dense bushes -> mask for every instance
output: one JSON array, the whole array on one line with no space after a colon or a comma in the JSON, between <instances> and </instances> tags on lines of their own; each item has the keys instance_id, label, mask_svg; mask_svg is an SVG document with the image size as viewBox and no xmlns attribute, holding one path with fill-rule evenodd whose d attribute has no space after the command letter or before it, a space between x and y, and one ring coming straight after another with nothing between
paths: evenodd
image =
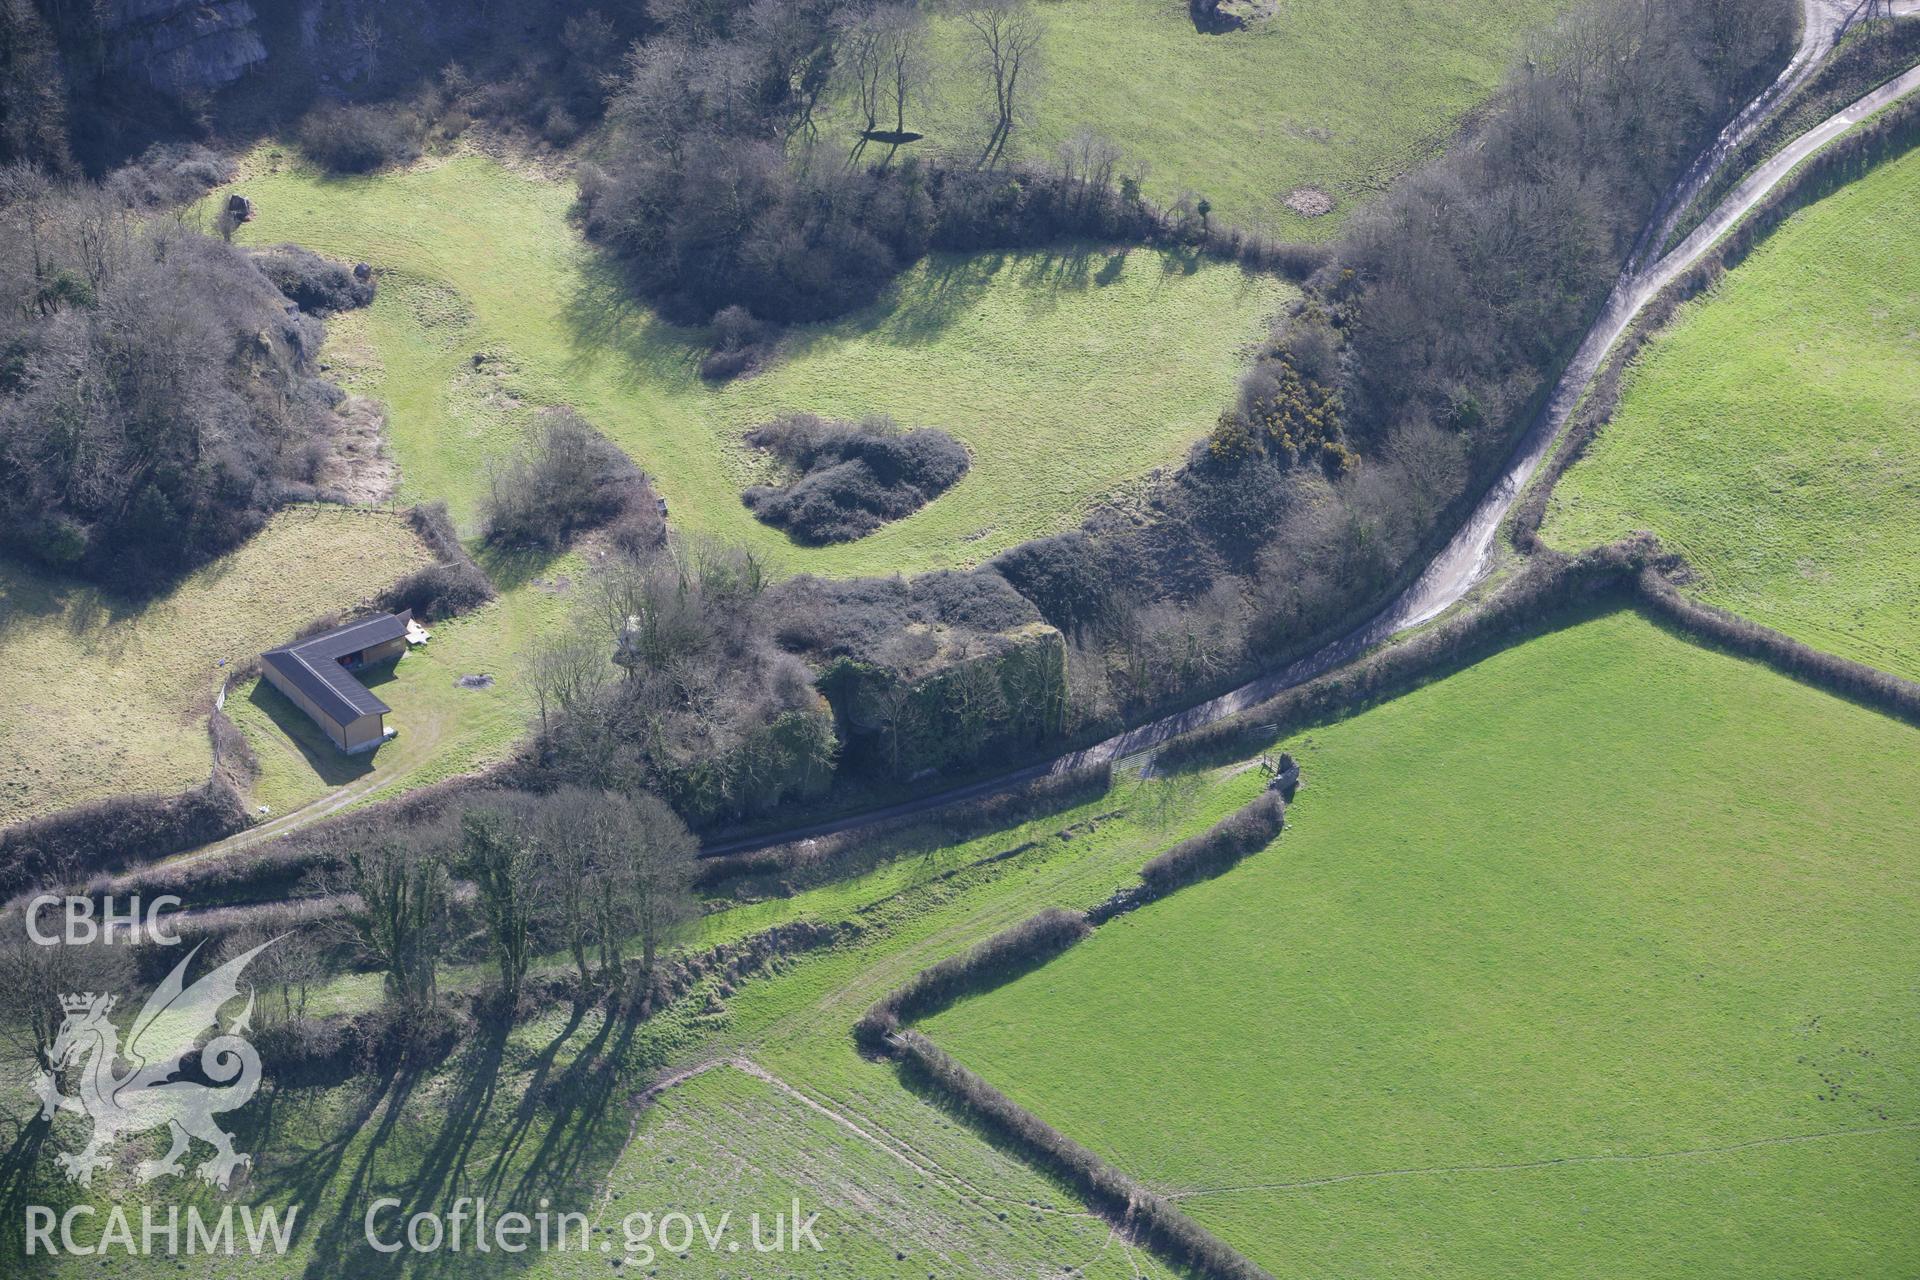
<instances>
[{"instance_id":1,"label":"dense bushes","mask_svg":"<svg viewBox=\"0 0 1920 1280\"><path fill-rule=\"evenodd\" d=\"M397 613L408 609L422 619L444 619L462 614L495 598L494 584L466 552L454 531L444 502L420 503L409 511L409 522L436 557L436 562L401 579L383 593L377 602L384 611Z\"/></svg>"},{"instance_id":2,"label":"dense bushes","mask_svg":"<svg viewBox=\"0 0 1920 1280\"><path fill-rule=\"evenodd\" d=\"M245 828L250 820L236 791L222 782L216 781L175 795L134 795L117 797L17 824L0 832L0 897L43 879L81 876L153 860L215 841Z\"/></svg>"},{"instance_id":3,"label":"dense bushes","mask_svg":"<svg viewBox=\"0 0 1920 1280\"><path fill-rule=\"evenodd\" d=\"M255 252L252 256L256 264L281 292L304 311L318 315L366 306L374 299L375 283L371 271L364 267L351 268L296 245L284 244Z\"/></svg>"},{"instance_id":4,"label":"dense bushes","mask_svg":"<svg viewBox=\"0 0 1920 1280\"><path fill-rule=\"evenodd\" d=\"M51 186L33 170L8 170L0 197L0 544L46 563L144 592L234 546L257 530L288 487L313 479L313 432L338 392L308 372L321 333L317 322L289 311L281 294L245 253L163 217L138 217L107 190Z\"/></svg>"},{"instance_id":5,"label":"dense bushes","mask_svg":"<svg viewBox=\"0 0 1920 1280\"><path fill-rule=\"evenodd\" d=\"M526 448L493 477L481 511L488 541L503 546L564 548L579 531L610 525L615 542L634 551L652 551L664 539L664 525L648 480L619 447L604 439L585 419L567 409L549 410Z\"/></svg>"},{"instance_id":6,"label":"dense bushes","mask_svg":"<svg viewBox=\"0 0 1920 1280\"><path fill-rule=\"evenodd\" d=\"M392 166L407 164L420 156L421 123L405 110L391 106L333 105L316 108L305 117L296 132L303 152L322 166L337 173L365 173Z\"/></svg>"},{"instance_id":7,"label":"dense bushes","mask_svg":"<svg viewBox=\"0 0 1920 1280\"><path fill-rule=\"evenodd\" d=\"M837 746L832 716L802 663L774 647L763 601L767 585L764 569L752 555L715 544L673 541L664 547L608 556L583 588L573 626L543 637L527 668L540 717L539 757L550 775L596 788L656 791L696 826L765 812L790 799L818 797L829 785Z\"/></svg>"},{"instance_id":8,"label":"dense bushes","mask_svg":"<svg viewBox=\"0 0 1920 1280\"><path fill-rule=\"evenodd\" d=\"M759 519L789 532L798 541L810 544L850 541L870 533L884 523L909 515L956 483L967 472L969 461L964 447L944 431L928 427L904 432L888 418L874 415L858 423L827 421L809 413L785 416L747 433L747 443L770 452L798 473L798 478L781 487L753 486L743 492L743 501Z\"/></svg>"},{"instance_id":9,"label":"dense bushes","mask_svg":"<svg viewBox=\"0 0 1920 1280\"><path fill-rule=\"evenodd\" d=\"M1001 984L1050 960L1086 937L1092 929L1083 913L1051 908L982 942L958 956L951 957L917 973L906 984L888 993L867 1011L855 1028L856 1039L871 1052L885 1051L889 1040L906 1023L922 1019L960 998Z\"/></svg>"},{"instance_id":10,"label":"dense bushes","mask_svg":"<svg viewBox=\"0 0 1920 1280\"><path fill-rule=\"evenodd\" d=\"M783 147L741 136L680 139L674 152L651 152L627 130L627 142L604 169L586 168L581 178L581 210L587 234L619 256L635 289L676 319L698 324L726 307L740 306L765 322L811 321L837 316L873 301L897 273L934 248L967 251L1035 246L1070 237L1129 242L1179 238L1179 233L1152 207L1075 176L1050 171L980 172L905 162L884 170L795 169ZM621 99L615 98L615 124L622 119ZM713 216L719 207L732 211L725 221Z\"/></svg>"}]
</instances>

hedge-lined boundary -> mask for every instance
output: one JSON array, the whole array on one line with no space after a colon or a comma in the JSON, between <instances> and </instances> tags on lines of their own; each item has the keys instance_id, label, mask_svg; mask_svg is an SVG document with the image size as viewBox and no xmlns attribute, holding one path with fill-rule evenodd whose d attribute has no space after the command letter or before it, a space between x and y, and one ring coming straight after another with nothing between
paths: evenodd
<instances>
[{"instance_id":1,"label":"hedge-lined boundary","mask_svg":"<svg viewBox=\"0 0 1920 1280\"><path fill-rule=\"evenodd\" d=\"M246 828L250 822L239 793L217 772L201 785L175 794L145 794L113 797L23 822L0 832L0 895L14 895L43 880L77 878L157 859L222 839Z\"/></svg>"},{"instance_id":2,"label":"hedge-lined boundary","mask_svg":"<svg viewBox=\"0 0 1920 1280\"><path fill-rule=\"evenodd\" d=\"M855 1041L873 1053L885 1053L906 1022L929 1016L964 996L983 992L1043 965L1088 936L1092 928L1085 913L1061 908L1050 908L983 941L966 951L922 970L871 1006L854 1028Z\"/></svg>"},{"instance_id":3,"label":"hedge-lined boundary","mask_svg":"<svg viewBox=\"0 0 1920 1280\"><path fill-rule=\"evenodd\" d=\"M1182 769L1243 759L1288 732L1399 695L1482 656L1549 616L1577 603L1632 589L1634 574L1662 555L1657 541L1643 535L1570 557L1544 551L1528 560L1512 580L1482 604L1210 725L1177 738L1162 747L1155 760L1162 769Z\"/></svg>"},{"instance_id":4,"label":"hedge-lined boundary","mask_svg":"<svg viewBox=\"0 0 1920 1280\"><path fill-rule=\"evenodd\" d=\"M1920 726L1920 684L1817 649L1791 637L1730 612L1689 598L1657 567L1649 564L1637 575L1637 600L1649 613L1672 624L1698 641L1758 660L1786 676Z\"/></svg>"},{"instance_id":5,"label":"hedge-lined boundary","mask_svg":"<svg viewBox=\"0 0 1920 1280\"><path fill-rule=\"evenodd\" d=\"M1201 834L1174 845L1145 864L1139 872L1141 884L1118 891L1088 914L1088 919L1095 927L1117 916L1135 910L1188 885L1226 873L1246 857L1270 844L1284 828L1286 806L1281 792L1270 789Z\"/></svg>"},{"instance_id":6,"label":"hedge-lined boundary","mask_svg":"<svg viewBox=\"0 0 1920 1280\"><path fill-rule=\"evenodd\" d=\"M858 864L882 851L895 856L902 834L924 831L931 847L963 842L994 830L1042 817L1108 793L1112 784L1111 763L1035 777L1017 787L959 801L935 810L860 825L841 832L788 842L746 852L703 858L696 874L695 887L710 890L729 881L754 877L812 881L836 876L850 864Z\"/></svg>"},{"instance_id":7,"label":"hedge-lined boundary","mask_svg":"<svg viewBox=\"0 0 1920 1280\"><path fill-rule=\"evenodd\" d=\"M281 898L292 894L311 870L332 860L339 849L355 842L374 844L394 828L428 823L457 810L456 806L487 791L513 786L512 759L475 774L448 778L363 809L351 809L265 840L259 846L222 857L208 857L135 867L95 888L118 894L177 894L195 909L232 906Z\"/></svg>"},{"instance_id":8,"label":"hedge-lined boundary","mask_svg":"<svg viewBox=\"0 0 1920 1280\"><path fill-rule=\"evenodd\" d=\"M905 1030L892 1037L891 1045L906 1072L927 1090L1032 1163L1060 1179L1090 1204L1177 1266L1212 1280L1273 1280L1269 1274L1201 1226L1174 1205L1019 1106L918 1032Z\"/></svg>"},{"instance_id":9,"label":"hedge-lined boundary","mask_svg":"<svg viewBox=\"0 0 1920 1280\"><path fill-rule=\"evenodd\" d=\"M1611 420L1619 404L1625 372L1656 333L1664 329L1681 306L1714 286L1796 211L1857 180L1871 170L1920 144L1920 95L1895 104L1803 161L1695 264L1648 303L1628 333L1609 356L1558 445L1529 488L1511 521L1509 536L1516 549L1528 554L1542 549L1538 534L1554 489Z\"/></svg>"},{"instance_id":10,"label":"hedge-lined boundary","mask_svg":"<svg viewBox=\"0 0 1920 1280\"><path fill-rule=\"evenodd\" d=\"M864 1051L893 1058L928 1091L1036 1165L1060 1179L1096 1209L1177 1266L1211 1280L1272 1280L1265 1272L1160 1196L1007 1098L906 1023L928 1017L965 996L985 992L1046 964L1090 935L1098 924L1201 880L1221 874L1280 834L1286 806L1279 792L1270 789L1203 833L1169 848L1142 866L1140 885L1118 891L1091 913L1052 907L922 971L872 1005L852 1031Z\"/></svg>"}]
</instances>

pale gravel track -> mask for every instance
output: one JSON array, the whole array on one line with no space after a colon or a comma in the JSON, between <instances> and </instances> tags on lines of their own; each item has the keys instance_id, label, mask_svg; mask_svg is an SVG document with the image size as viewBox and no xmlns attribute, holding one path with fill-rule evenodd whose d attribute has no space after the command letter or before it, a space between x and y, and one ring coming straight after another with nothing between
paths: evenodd
<instances>
[{"instance_id":1,"label":"pale gravel track","mask_svg":"<svg viewBox=\"0 0 1920 1280\"><path fill-rule=\"evenodd\" d=\"M1874 91L1800 137L1742 181L1680 245L1649 264L1642 260L1666 238L1734 151L1819 69L1835 40L1861 8L1857 0L1803 0L1803 32L1796 52L1776 80L1735 117L1673 185L1650 218L1603 308L1500 475L1456 532L1415 581L1370 620L1297 662L1203 702L1058 758L938 793L829 821L707 844L702 853L715 856L832 834L920 813L1004 790L1045 775L1135 757L1186 733L1226 718L1356 659L1394 636L1433 619L1463 598L1488 575L1499 526L1565 428L1571 414L1608 353L1649 301L1693 264L1800 163L1864 118L1920 89L1920 66ZM173 860L184 861L220 856L308 825L362 799L388 781L337 792L314 804ZM1920 14L1920 0L1895 0L1897 16Z\"/></svg>"}]
</instances>

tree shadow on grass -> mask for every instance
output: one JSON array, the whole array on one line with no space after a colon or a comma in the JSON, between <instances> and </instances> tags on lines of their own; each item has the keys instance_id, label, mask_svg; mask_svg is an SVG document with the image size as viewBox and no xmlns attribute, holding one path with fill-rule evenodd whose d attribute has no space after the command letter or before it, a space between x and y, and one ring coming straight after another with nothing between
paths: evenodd
<instances>
[{"instance_id":1,"label":"tree shadow on grass","mask_svg":"<svg viewBox=\"0 0 1920 1280\"><path fill-rule=\"evenodd\" d=\"M52 1269L51 1256L42 1254L33 1263L19 1262L26 1257L24 1229L26 1210L32 1204L43 1205L63 1214L68 1201L62 1185L42 1176L41 1162L53 1126L36 1114L19 1124L12 1142L0 1156L0 1256L14 1259L23 1269L8 1275L49 1274Z\"/></svg>"},{"instance_id":2,"label":"tree shadow on grass","mask_svg":"<svg viewBox=\"0 0 1920 1280\"><path fill-rule=\"evenodd\" d=\"M567 553L567 548L507 548L483 543L472 552L473 558L501 592L513 591L542 576Z\"/></svg>"},{"instance_id":3,"label":"tree shadow on grass","mask_svg":"<svg viewBox=\"0 0 1920 1280\"><path fill-rule=\"evenodd\" d=\"M570 336L572 353L562 370L574 379L603 367L614 367L623 386L630 388L646 386L667 391L687 391L699 386L698 364L706 344L703 330L674 325L664 320L641 300L621 267L598 253L582 268L578 284L562 309L562 318Z\"/></svg>"},{"instance_id":4,"label":"tree shadow on grass","mask_svg":"<svg viewBox=\"0 0 1920 1280\"><path fill-rule=\"evenodd\" d=\"M518 1206L544 1196L559 1202L559 1194L578 1177L584 1164L607 1135L604 1126L613 1098L625 1095L620 1086L620 1063L624 1060L643 1018L631 1007L617 1016L606 1017L592 1040L579 1051L560 1076L545 1086L543 1100L552 1110L552 1122L514 1185L510 1200ZM493 1180L496 1185L505 1181L504 1166ZM624 1140L626 1126L617 1125L619 1139Z\"/></svg>"},{"instance_id":5,"label":"tree shadow on grass","mask_svg":"<svg viewBox=\"0 0 1920 1280\"><path fill-rule=\"evenodd\" d=\"M551 1068L586 1016L586 1007L577 1005L564 1028L529 1062L525 1081L516 1080L517 1100L501 1090L512 1026L504 1018L485 1018L478 1038L441 1070L393 1070L380 1082L338 1134L277 1175L275 1194L315 1208L338 1205L333 1217L313 1220L316 1233L304 1274L312 1280L393 1275L473 1275L471 1256L428 1256L408 1249L386 1256L367 1247L364 1215L375 1197L399 1202L379 1220L383 1240L399 1239L413 1214L427 1212L445 1217L461 1197L486 1198L489 1221L509 1212L587 1210L591 1190L581 1176L585 1162L627 1131L621 1123L615 1136L605 1122L619 1083L617 1067L639 1023L637 1017L607 1018L558 1079L550 1079ZM551 1120L537 1150L527 1156L523 1146L543 1110ZM364 1142L345 1185L334 1191L347 1151ZM497 1114L502 1101L515 1101L510 1117ZM382 1111L378 1125L362 1138L376 1111ZM485 1172L467 1172L482 1160Z\"/></svg>"},{"instance_id":6,"label":"tree shadow on grass","mask_svg":"<svg viewBox=\"0 0 1920 1280\"><path fill-rule=\"evenodd\" d=\"M513 1163L532 1125L551 1070L560 1050L579 1028L586 1014L587 1005L577 1000L572 1004L569 1020L533 1061L521 1098L483 1184L486 1193L497 1193L508 1169Z\"/></svg>"},{"instance_id":7,"label":"tree shadow on grass","mask_svg":"<svg viewBox=\"0 0 1920 1280\"><path fill-rule=\"evenodd\" d=\"M356 1209L366 1199L375 1175L375 1162L392 1135L421 1075L417 1072L394 1067L381 1077L361 1107L356 1123L347 1126L298 1165L290 1184L296 1190L295 1201L316 1206L324 1201L350 1146L360 1137L377 1109L381 1120L367 1137L357 1162L339 1198L340 1212L318 1227L304 1275L316 1280L363 1273L364 1265L350 1271L343 1264L343 1256L350 1253L357 1263L366 1264L370 1253L364 1246L362 1223Z\"/></svg>"}]
</instances>

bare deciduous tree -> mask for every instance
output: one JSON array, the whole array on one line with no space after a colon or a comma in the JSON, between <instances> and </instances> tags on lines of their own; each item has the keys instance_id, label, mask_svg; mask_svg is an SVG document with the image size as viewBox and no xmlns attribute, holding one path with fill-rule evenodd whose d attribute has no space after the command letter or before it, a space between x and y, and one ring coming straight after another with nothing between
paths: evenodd
<instances>
[{"instance_id":1,"label":"bare deciduous tree","mask_svg":"<svg viewBox=\"0 0 1920 1280\"><path fill-rule=\"evenodd\" d=\"M119 992L131 981L132 969L125 946L38 943L27 934L22 917L10 916L0 923L0 1035L16 1058L31 1057L41 1065L65 1018L61 998L69 994Z\"/></svg>"},{"instance_id":2,"label":"bare deciduous tree","mask_svg":"<svg viewBox=\"0 0 1920 1280\"><path fill-rule=\"evenodd\" d=\"M223 946L223 955L243 954L271 941L248 968L248 979L262 990L278 996L278 1017L285 1022L305 1017L311 987L325 975L326 969L321 952L310 933L296 928L276 938L264 929L246 929L237 933ZM259 1006L263 1018L274 1015L272 1002Z\"/></svg>"},{"instance_id":3,"label":"bare deciduous tree","mask_svg":"<svg viewBox=\"0 0 1920 1280\"><path fill-rule=\"evenodd\" d=\"M444 854L421 843L390 840L368 847L348 850L340 862L323 870L317 878L325 891L341 896L344 908L334 927L370 962L382 971L388 996L404 1009L428 1008L437 1000L437 965L447 937L452 891Z\"/></svg>"},{"instance_id":4,"label":"bare deciduous tree","mask_svg":"<svg viewBox=\"0 0 1920 1280\"><path fill-rule=\"evenodd\" d=\"M988 83L992 102L993 124L976 167L986 168L1002 160L1011 134L1025 116L1027 96L1039 74L1040 45L1045 35L1045 21L1028 0L967 0L958 13L969 34L973 64Z\"/></svg>"},{"instance_id":5,"label":"bare deciduous tree","mask_svg":"<svg viewBox=\"0 0 1920 1280\"><path fill-rule=\"evenodd\" d=\"M581 626L559 628L538 638L525 661L527 678L538 708L543 748L551 739L553 716L571 719L591 713L603 689L613 679L612 642Z\"/></svg>"},{"instance_id":6,"label":"bare deciduous tree","mask_svg":"<svg viewBox=\"0 0 1920 1280\"><path fill-rule=\"evenodd\" d=\"M471 807L461 816L458 870L475 885L478 904L499 969L502 1006L509 1012L516 1006L532 954L533 921L537 906L536 891L538 870L533 840L523 814L503 807Z\"/></svg>"},{"instance_id":7,"label":"bare deciduous tree","mask_svg":"<svg viewBox=\"0 0 1920 1280\"><path fill-rule=\"evenodd\" d=\"M697 847L685 825L659 798L644 793L634 796L569 788L554 793L543 803L536 826L541 874L542 921L547 935L567 947L583 980L616 981L625 940L638 937L645 967L651 971L659 949L693 910L691 886Z\"/></svg>"}]
</instances>

